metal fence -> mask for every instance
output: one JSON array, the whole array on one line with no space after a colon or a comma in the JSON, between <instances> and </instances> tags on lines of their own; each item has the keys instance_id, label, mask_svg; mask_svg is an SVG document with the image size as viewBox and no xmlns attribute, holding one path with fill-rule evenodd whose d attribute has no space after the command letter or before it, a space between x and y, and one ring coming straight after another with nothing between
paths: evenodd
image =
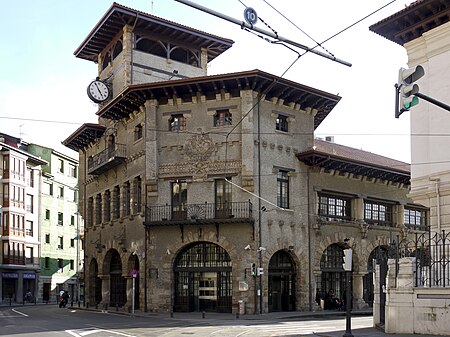
<instances>
[{"instance_id":1,"label":"metal fence","mask_svg":"<svg viewBox=\"0 0 450 337\"><path fill-rule=\"evenodd\" d=\"M392 243L388 253L390 258L396 259L396 276L398 273L399 263L399 259L403 257L415 257L414 266L414 287L450 287L450 233L446 233L444 230L440 232L428 232L421 234L416 234L413 239L407 238L400 241L398 239Z\"/></svg>"}]
</instances>

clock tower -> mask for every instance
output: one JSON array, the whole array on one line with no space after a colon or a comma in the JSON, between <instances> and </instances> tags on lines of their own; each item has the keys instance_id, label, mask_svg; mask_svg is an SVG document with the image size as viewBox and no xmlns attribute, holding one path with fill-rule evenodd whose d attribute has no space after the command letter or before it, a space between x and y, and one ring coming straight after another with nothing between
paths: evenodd
<instances>
[{"instance_id":1,"label":"clock tower","mask_svg":"<svg viewBox=\"0 0 450 337\"><path fill-rule=\"evenodd\" d=\"M232 46L233 41L175 23L155 16L114 3L74 53L76 57L88 60L98 64L97 80L88 85L88 95L95 103L105 103L130 85L203 76L207 76L207 63Z\"/></svg>"}]
</instances>

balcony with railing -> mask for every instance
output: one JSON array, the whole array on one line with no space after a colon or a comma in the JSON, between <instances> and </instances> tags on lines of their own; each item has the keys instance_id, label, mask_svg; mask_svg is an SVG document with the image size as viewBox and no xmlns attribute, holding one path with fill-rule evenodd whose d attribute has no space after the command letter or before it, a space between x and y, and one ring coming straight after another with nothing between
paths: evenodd
<instances>
[{"instance_id":1,"label":"balcony with railing","mask_svg":"<svg viewBox=\"0 0 450 337\"><path fill-rule=\"evenodd\" d=\"M206 203L200 204L188 204L177 208L170 205L159 205L147 206L146 211L146 225L151 226L186 225L205 224L240 223L249 223L253 224L254 220L252 212L252 203L248 201L246 202L233 202L225 204Z\"/></svg>"},{"instance_id":2,"label":"balcony with railing","mask_svg":"<svg viewBox=\"0 0 450 337\"><path fill-rule=\"evenodd\" d=\"M126 160L126 144L116 144L115 145L107 148L94 156L88 160L88 173L92 175L98 175L122 163Z\"/></svg>"}]
</instances>

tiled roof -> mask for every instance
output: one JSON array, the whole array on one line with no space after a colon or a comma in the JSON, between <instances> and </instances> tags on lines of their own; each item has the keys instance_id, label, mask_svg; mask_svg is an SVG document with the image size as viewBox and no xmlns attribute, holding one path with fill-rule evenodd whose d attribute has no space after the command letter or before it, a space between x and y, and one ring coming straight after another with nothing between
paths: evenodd
<instances>
[{"instance_id":1,"label":"tiled roof","mask_svg":"<svg viewBox=\"0 0 450 337\"><path fill-rule=\"evenodd\" d=\"M336 170L364 176L408 184L410 183L410 164L362 150L318 139L315 139L313 147L303 152L297 154L298 159L310 166L317 166L332 170Z\"/></svg>"}]
</instances>

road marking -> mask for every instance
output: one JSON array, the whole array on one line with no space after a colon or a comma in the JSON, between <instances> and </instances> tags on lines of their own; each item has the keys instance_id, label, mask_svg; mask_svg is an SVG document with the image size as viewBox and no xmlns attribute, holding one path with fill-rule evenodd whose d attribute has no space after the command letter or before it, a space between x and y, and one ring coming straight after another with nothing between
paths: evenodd
<instances>
[{"instance_id":1,"label":"road marking","mask_svg":"<svg viewBox=\"0 0 450 337\"><path fill-rule=\"evenodd\" d=\"M86 329L70 330L66 330L64 331L73 336L78 337L88 336L89 335L102 332L105 332L109 334L117 335L127 337L136 337L136 336L123 333L111 330L92 328L88 330Z\"/></svg>"},{"instance_id":2,"label":"road marking","mask_svg":"<svg viewBox=\"0 0 450 337\"><path fill-rule=\"evenodd\" d=\"M23 316L27 317L30 316L26 314L19 311L15 309L11 309L12 311Z\"/></svg>"}]
</instances>

